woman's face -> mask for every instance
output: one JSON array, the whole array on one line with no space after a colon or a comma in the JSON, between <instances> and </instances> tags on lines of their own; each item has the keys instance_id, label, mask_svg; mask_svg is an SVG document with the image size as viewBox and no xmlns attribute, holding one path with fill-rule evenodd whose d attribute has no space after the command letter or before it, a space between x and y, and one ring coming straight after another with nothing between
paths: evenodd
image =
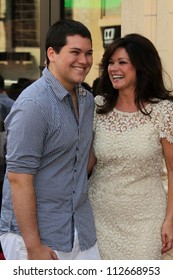
<instances>
[{"instance_id":1,"label":"woman's face","mask_svg":"<svg viewBox=\"0 0 173 280\"><path fill-rule=\"evenodd\" d=\"M134 92L136 85L136 70L133 65L132 65L129 57L127 52L126 52L125 48L119 47L121 48L116 49L116 50L112 56L109 61L108 67L108 71L109 77L111 81L114 88L120 90L120 91L128 89L129 90L133 90Z\"/></svg>"}]
</instances>

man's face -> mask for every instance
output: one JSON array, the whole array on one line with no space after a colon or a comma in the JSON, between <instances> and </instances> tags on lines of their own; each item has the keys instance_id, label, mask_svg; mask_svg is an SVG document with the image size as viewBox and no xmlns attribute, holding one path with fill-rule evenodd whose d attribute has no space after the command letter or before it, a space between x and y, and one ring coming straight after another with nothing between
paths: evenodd
<instances>
[{"instance_id":1,"label":"man's face","mask_svg":"<svg viewBox=\"0 0 173 280\"><path fill-rule=\"evenodd\" d=\"M92 43L88 38L84 38L79 35L75 35L73 36L67 36L67 43L61 50L58 54L51 48L49 48L48 53L50 60L49 69L52 73L65 88L70 91L74 88L74 85L83 82L91 67L93 62L92 52Z\"/></svg>"}]
</instances>

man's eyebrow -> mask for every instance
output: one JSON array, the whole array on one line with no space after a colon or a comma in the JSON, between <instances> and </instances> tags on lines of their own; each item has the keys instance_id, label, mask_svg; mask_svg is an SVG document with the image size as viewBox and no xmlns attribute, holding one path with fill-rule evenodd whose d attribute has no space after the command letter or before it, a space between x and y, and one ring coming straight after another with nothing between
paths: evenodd
<instances>
[{"instance_id":1,"label":"man's eyebrow","mask_svg":"<svg viewBox=\"0 0 173 280\"><path fill-rule=\"evenodd\" d=\"M69 49L74 50L81 51L82 49L76 47L72 47ZM89 49L87 52L93 52L93 49Z\"/></svg>"}]
</instances>

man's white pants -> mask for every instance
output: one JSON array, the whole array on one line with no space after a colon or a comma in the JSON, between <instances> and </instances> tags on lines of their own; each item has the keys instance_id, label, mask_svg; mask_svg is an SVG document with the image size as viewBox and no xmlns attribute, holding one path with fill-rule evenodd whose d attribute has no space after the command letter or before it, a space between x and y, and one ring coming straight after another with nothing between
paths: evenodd
<instances>
[{"instance_id":1,"label":"man's white pants","mask_svg":"<svg viewBox=\"0 0 173 280\"><path fill-rule=\"evenodd\" d=\"M0 238L1 244L6 261L7 260L27 260L27 252L23 238L19 235L11 233L6 233L0 236ZM84 251L80 251L79 243L78 238L77 231L75 231L75 236L73 249L72 251L67 253L55 250L55 252L60 260L100 260L100 254L99 252L97 243L92 247L89 249Z\"/></svg>"}]
</instances>

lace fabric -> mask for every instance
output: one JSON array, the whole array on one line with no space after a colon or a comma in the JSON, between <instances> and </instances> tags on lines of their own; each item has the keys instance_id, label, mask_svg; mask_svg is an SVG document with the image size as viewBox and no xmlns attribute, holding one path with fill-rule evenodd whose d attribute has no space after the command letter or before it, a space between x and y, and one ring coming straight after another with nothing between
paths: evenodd
<instances>
[{"instance_id":1,"label":"lace fabric","mask_svg":"<svg viewBox=\"0 0 173 280\"><path fill-rule=\"evenodd\" d=\"M149 116L143 114L139 111L130 113L126 112L121 112L114 108L112 112L106 115L101 115L97 114L95 109L94 128L96 123L97 122L102 123L102 126L106 129L111 131L116 129L116 132L122 132L143 126L151 121L155 128L159 133L161 138L165 137L168 141L173 142L173 102L167 101L169 100L165 100L155 104L149 104L145 107L148 112L151 112L151 120ZM103 102L103 96L96 96L95 101L96 99L96 105L101 105Z\"/></svg>"},{"instance_id":2,"label":"lace fabric","mask_svg":"<svg viewBox=\"0 0 173 280\"><path fill-rule=\"evenodd\" d=\"M138 111L133 113L121 112L116 109L105 115L95 114L94 123L94 148L97 159L97 163L89 182L89 195L93 208L95 217L97 234L101 255L103 259L159 259L161 255L161 246L160 229L162 225L166 209L166 194L162 183L163 165L163 160L162 147L160 141L161 138L166 138L169 142L173 143L173 102L165 100L155 104L148 104L146 109L151 111L151 117L145 115ZM102 96L96 96L96 104L100 105L103 101ZM139 251L137 246L143 247Z\"/></svg>"}]
</instances>

